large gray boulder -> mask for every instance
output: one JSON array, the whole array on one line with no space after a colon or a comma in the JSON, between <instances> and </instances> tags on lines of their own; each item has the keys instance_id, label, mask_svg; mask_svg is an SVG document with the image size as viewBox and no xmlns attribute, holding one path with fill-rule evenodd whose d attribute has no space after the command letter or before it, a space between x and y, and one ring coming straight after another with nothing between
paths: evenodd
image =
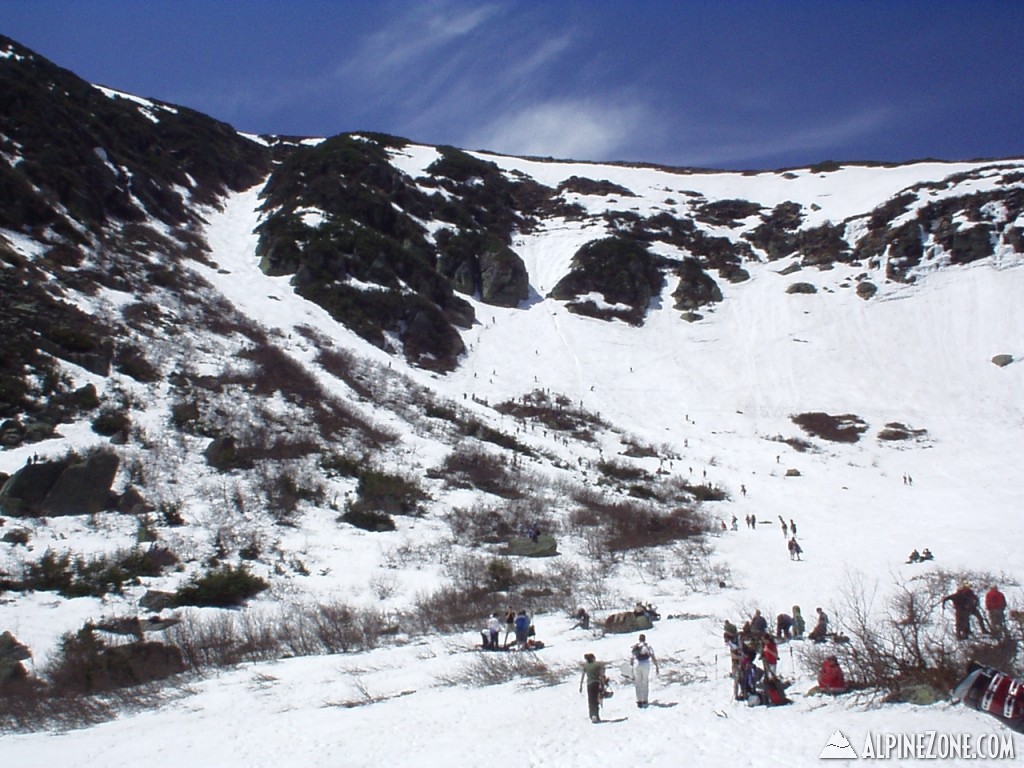
<instances>
[{"instance_id":1,"label":"large gray boulder","mask_svg":"<svg viewBox=\"0 0 1024 768\"><path fill-rule=\"evenodd\" d=\"M112 500L111 488L119 466L119 457L113 453L104 451L92 454L83 462L73 463L63 471L43 501L42 507L44 516L62 516L80 514L93 514L109 508Z\"/></svg>"},{"instance_id":2,"label":"large gray boulder","mask_svg":"<svg viewBox=\"0 0 1024 768\"><path fill-rule=\"evenodd\" d=\"M7 686L27 678L27 673L21 662L31 658L31 651L14 637L10 631L5 631L0 636L0 690Z\"/></svg>"},{"instance_id":3,"label":"large gray boulder","mask_svg":"<svg viewBox=\"0 0 1024 768\"><path fill-rule=\"evenodd\" d=\"M110 451L98 451L84 458L73 456L53 461L46 461L28 464L17 471L0 487L0 513L14 517L61 516L96 513L110 507L112 500L111 488L119 466L119 457Z\"/></svg>"}]
</instances>

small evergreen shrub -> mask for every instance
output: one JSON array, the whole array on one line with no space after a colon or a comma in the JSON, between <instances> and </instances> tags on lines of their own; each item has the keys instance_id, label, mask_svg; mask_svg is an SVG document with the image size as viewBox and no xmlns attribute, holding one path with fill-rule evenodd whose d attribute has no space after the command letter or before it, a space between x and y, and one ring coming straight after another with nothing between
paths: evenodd
<instances>
[{"instance_id":1,"label":"small evergreen shrub","mask_svg":"<svg viewBox=\"0 0 1024 768\"><path fill-rule=\"evenodd\" d=\"M359 510L351 508L340 516L339 520L361 529L373 532L380 532L393 531L397 528L394 519L388 514L371 510Z\"/></svg>"},{"instance_id":2,"label":"small evergreen shrub","mask_svg":"<svg viewBox=\"0 0 1024 768\"><path fill-rule=\"evenodd\" d=\"M201 576L195 576L186 584L180 587L174 594L174 601L177 606L191 605L195 606L226 607L238 606L269 587L266 581L250 572L245 566L234 567L228 564L218 569L209 571Z\"/></svg>"}]
</instances>

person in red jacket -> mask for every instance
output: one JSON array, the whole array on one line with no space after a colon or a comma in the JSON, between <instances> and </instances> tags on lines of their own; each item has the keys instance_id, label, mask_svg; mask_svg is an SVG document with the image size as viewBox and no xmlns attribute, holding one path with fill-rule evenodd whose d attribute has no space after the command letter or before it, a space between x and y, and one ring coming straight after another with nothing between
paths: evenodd
<instances>
[{"instance_id":1,"label":"person in red jacket","mask_svg":"<svg viewBox=\"0 0 1024 768\"><path fill-rule=\"evenodd\" d=\"M777 678L778 647L774 639L770 633L766 633L762 636L761 653L761 657L765 674L767 678Z\"/></svg>"},{"instance_id":2,"label":"person in red jacket","mask_svg":"<svg viewBox=\"0 0 1024 768\"><path fill-rule=\"evenodd\" d=\"M993 585L986 594L984 600L984 605L989 617L989 625L991 634L995 637L1002 637L1005 631L1005 619L1006 599L997 586Z\"/></svg>"},{"instance_id":3,"label":"person in red jacket","mask_svg":"<svg viewBox=\"0 0 1024 768\"><path fill-rule=\"evenodd\" d=\"M836 694L845 692L847 689L844 675L835 655L830 655L823 660L818 679L818 686L820 691L824 693Z\"/></svg>"}]
</instances>

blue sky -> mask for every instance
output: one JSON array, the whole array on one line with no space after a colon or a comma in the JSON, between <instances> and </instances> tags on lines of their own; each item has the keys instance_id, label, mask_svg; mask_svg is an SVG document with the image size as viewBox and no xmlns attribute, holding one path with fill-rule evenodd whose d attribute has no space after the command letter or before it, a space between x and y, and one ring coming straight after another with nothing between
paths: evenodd
<instances>
[{"instance_id":1,"label":"blue sky","mask_svg":"<svg viewBox=\"0 0 1024 768\"><path fill-rule=\"evenodd\" d=\"M831 159L896 161L926 157L957 159L1024 155L1024 3L1016 0L703 1L537 1L392 0L335 2L325 0L0 0L0 31L90 81L192 107L249 132L323 136L354 130L379 130L426 143L562 158L631 161L724 168L780 168Z\"/></svg>"}]
</instances>

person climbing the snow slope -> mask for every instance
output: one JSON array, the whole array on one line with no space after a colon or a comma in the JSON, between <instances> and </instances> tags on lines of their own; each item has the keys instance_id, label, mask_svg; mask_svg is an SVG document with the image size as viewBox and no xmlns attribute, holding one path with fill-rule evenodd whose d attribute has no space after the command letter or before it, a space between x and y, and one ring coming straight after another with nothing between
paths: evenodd
<instances>
[{"instance_id":1,"label":"person climbing the snow slope","mask_svg":"<svg viewBox=\"0 0 1024 768\"><path fill-rule=\"evenodd\" d=\"M787 545L791 560L795 560L799 561L802 550L794 535L789 541Z\"/></svg>"},{"instance_id":2,"label":"person climbing the snow slope","mask_svg":"<svg viewBox=\"0 0 1024 768\"><path fill-rule=\"evenodd\" d=\"M984 601L985 608L989 616L989 626L992 636L999 638L1003 636L1005 632L1005 617L1006 601L1005 597L995 584L988 591L985 596Z\"/></svg>"},{"instance_id":3,"label":"person climbing the snow slope","mask_svg":"<svg viewBox=\"0 0 1024 768\"><path fill-rule=\"evenodd\" d=\"M633 672L637 706L645 709L648 705L650 670L652 663L655 669L656 673L660 672L657 659L653 649L647 642L645 634L640 634L637 643L631 648L631 664Z\"/></svg>"},{"instance_id":4,"label":"person climbing the snow slope","mask_svg":"<svg viewBox=\"0 0 1024 768\"><path fill-rule=\"evenodd\" d=\"M581 694L585 681L587 688L588 708L591 721L595 723L600 722L600 696L602 684L605 673L604 663L597 661L594 653L585 653L579 688Z\"/></svg>"},{"instance_id":5,"label":"person climbing the snow slope","mask_svg":"<svg viewBox=\"0 0 1024 768\"><path fill-rule=\"evenodd\" d=\"M749 623L750 629L756 638L767 633L768 629L767 621L761 613L760 609L755 609L755 612Z\"/></svg>"}]
</instances>

